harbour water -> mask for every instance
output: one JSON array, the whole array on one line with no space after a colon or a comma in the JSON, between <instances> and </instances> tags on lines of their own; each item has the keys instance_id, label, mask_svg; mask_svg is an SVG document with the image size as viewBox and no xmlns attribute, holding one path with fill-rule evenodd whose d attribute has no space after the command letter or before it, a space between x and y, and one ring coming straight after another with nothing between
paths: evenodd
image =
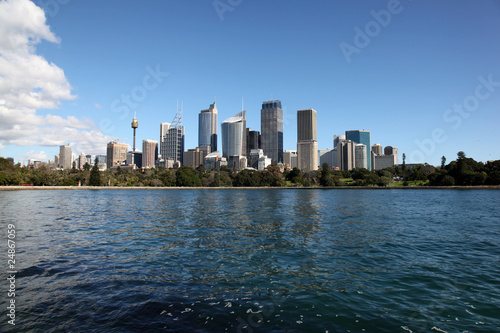
<instances>
[{"instance_id":1,"label":"harbour water","mask_svg":"<svg viewBox=\"0 0 500 333\"><path fill-rule=\"evenodd\" d=\"M13 332L388 332L500 332L500 191L496 190L211 190L144 190L18 191L0 192L1 222L2 289L0 331ZM15 298L7 298L8 256L7 239L9 224L16 226ZM15 327L8 323L9 299L15 299Z\"/></svg>"}]
</instances>

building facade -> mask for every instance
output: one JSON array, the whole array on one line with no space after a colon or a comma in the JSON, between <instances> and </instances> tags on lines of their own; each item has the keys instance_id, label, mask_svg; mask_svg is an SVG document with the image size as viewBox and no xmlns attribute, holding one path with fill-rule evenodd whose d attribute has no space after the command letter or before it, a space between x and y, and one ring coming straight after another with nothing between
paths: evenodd
<instances>
[{"instance_id":1,"label":"building facade","mask_svg":"<svg viewBox=\"0 0 500 333\"><path fill-rule=\"evenodd\" d=\"M117 166L125 164L127 160L128 145L124 144L120 144L115 141L108 143L107 146L106 165L108 169L112 168L113 166Z\"/></svg>"},{"instance_id":2,"label":"building facade","mask_svg":"<svg viewBox=\"0 0 500 333\"><path fill-rule=\"evenodd\" d=\"M217 134L218 116L218 112L215 101L209 108L205 110L201 110L199 114L198 139L198 147L202 150L204 150L207 154L213 151L217 151Z\"/></svg>"},{"instance_id":3,"label":"building facade","mask_svg":"<svg viewBox=\"0 0 500 333\"><path fill-rule=\"evenodd\" d=\"M273 164L277 164L283 161L283 112L280 100L274 100L272 101L267 101L262 104L261 115L261 147L263 150L265 155L271 158Z\"/></svg>"},{"instance_id":4,"label":"building facade","mask_svg":"<svg viewBox=\"0 0 500 333\"><path fill-rule=\"evenodd\" d=\"M156 162L158 158L158 142L154 140L144 139L146 140L143 140L142 163L142 167L145 168L153 168L156 166Z\"/></svg>"},{"instance_id":5,"label":"building facade","mask_svg":"<svg viewBox=\"0 0 500 333\"><path fill-rule=\"evenodd\" d=\"M204 160L207 155L206 151L202 150L198 147L199 148L192 149L188 149L188 151L184 152L184 165L187 166L194 168L198 168L199 166L204 165Z\"/></svg>"},{"instance_id":6,"label":"building facade","mask_svg":"<svg viewBox=\"0 0 500 333\"><path fill-rule=\"evenodd\" d=\"M302 170L318 170L318 154L317 131L317 112L313 109L297 110L297 148L298 168Z\"/></svg>"},{"instance_id":7,"label":"building facade","mask_svg":"<svg viewBox=\"0 0 500 333\"><path fill-rule=\"evenodd\" d=\"M346 140L350 140L354 142L359 144L363 144L367 147L371 147L371 136L370 131L362 130L352 130L350 131L346 131ZM366 155L367 165L366 169L371 170L371 152L367 149Z\"/></svg>"},{"instance_id":8,"label":"building facade","mask_svg":"<svg viewBox=\"0 0 500 333\"><path fill-rule=\"evenodd\" d=\"M228 158L234 156L246 156L246 111L242 111L234 116L225 120L221 126L222 142L222 146L223 152L222 156Z\"/></svg>"},{"instance_id":9,"label":"building facade","mask_svg":"<svg viewBox=\"0 0 500 333\"><path fill-rule=\"evenodd\" d=\"M183 165L184 140L185 140L184 133L184 126L177 127L170 127L167 131L165 135L163 136L160 148L160 153L163 159L171 159L175 162L179 162Z\"/></svg>"},{"instance_id":10,"label":"building facade","mask_svg":"<svg viewBox=\"0 0 500 333\"><path fill-rule=\"evenodd\" d=\"M68 169L72 168L72 153L71 146L69 145L62 145L61 147L60 145L59 163L59 167L64 169Z\"/></svg>"}]
</instances>

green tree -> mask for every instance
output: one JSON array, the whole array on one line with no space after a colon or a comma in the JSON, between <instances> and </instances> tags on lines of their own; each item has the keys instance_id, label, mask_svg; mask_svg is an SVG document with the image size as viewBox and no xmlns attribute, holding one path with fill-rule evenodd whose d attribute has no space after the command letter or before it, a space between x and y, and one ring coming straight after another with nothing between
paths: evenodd
<instances>
[{"instance_id":1,"label":"green tree","mask_svg":"<svg viewBox=\"0 0 500 333\"><path fill-rule=\"evenodd\" d=\"M99 170L98 165L99 162L97 156L95 159L94 165L91 170L90 173L89 182L89 186L100 186L101 184L101 175Z\"/></svg>"},{"instance_id":2,"label":"green tree","mask_svg":"<svg viewBox=\"0 0 500 333\"><path fill-rule=\"evenodd\" d=\"M444 169L446 164L446 160L445 156L442 156L441 161L441 169Z\"/></svg>"},{"instance_id":3,"label":"green tree","mask_svg":"<svg viewBox=\"0 0 500 333\"><path fill-rule=\"evenodd\" d=\"M180 187L201 187L202 185L201 179L198 176L192 167L182 166L176 171L175 175L176 179L176 185Z\"/></svg>"},{"instance_id":4,"label":"green tree","mask_svg":"<svg viewBox=\"0 0 500 333\"><path fill-rule=\"evenodd\" d=\"M336 185L328 164L329 163L323 163L321 172L320 181L320 185L329 187L334 186Z\"/></svg>"},{"instance_id":5,"label":"green tree","mask_svg":"<svg viewBox=\"0 0 500 333\"><path fill-rule=\"evenodd\" d=\"M87 162L83 165L83 170L85 171L89 171L91 169L91 165Z\"/></svg>"}]
</instances>

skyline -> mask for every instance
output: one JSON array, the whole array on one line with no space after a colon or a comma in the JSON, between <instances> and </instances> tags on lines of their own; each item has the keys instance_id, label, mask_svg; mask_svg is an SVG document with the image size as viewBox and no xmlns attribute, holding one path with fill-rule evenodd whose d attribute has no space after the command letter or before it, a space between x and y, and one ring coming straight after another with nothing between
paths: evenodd
<instances>
[{"instance_id":1,"label":"skyline","mask_svg":"<svg viewBox=\"0 0 500 333\"><path fill-rule=\"evenodd\" d=\"M132 147L131 120L136 112L139 123L137 140L157 139L159 124L175 118L177 99L184 104L185 150L198 147L198 114L216 99L220 119L226 119L240 111L243 97L247 114L247 127L261 131L259 114L262 102L277 99L283 103L284 150L296 150L296 110L312 108L318 111L318 149L333 148L333 136L352 130L370 130L372 143L398 147L400 156L405 152L408 163L423 162L439 166L441 155L452 161L459 150L482 162L500 159L500 153L495 148L500 142L495 130L500 118L500 35L500 4L494 1L466 2L397 1L316 3L290 1L285 4L241 1L217 9L210 0L193 6L186 3L152 1L146 6L130 1L90 2L62 1L36 1L18 0L0 2L0 99L0 155L21 160L54 158L62 144L71 143L76 153L104 154L109 140L118 139ZM39 18L44 5L46 21Z\"/></svg>"}]
</instances>

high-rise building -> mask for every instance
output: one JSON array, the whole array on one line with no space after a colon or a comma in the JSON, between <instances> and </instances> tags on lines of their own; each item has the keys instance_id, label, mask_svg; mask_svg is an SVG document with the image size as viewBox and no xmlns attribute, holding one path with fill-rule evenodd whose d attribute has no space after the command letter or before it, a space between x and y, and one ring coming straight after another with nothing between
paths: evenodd
<instances>
[{"instance_id":1,"label":"high-rise building","mask_svg":"<svg viewBox=\"0 0 500 333\"><path fill-rule=\"evenodd\" d=\"M199 117L199 128L198 147L208 153L213 151L217 151L217 131L218 113L215 101L214 103L210 105L209 109L201 110Z\"/></svg>"},{"instance_id":2,"label":"high-rise building","mask_svg":"<svg viewBox=\"0 0 500 333\"><path fill-rule=\"evenodd\" d=\"M373 152L377 155L383 155L383 152L382 145L378 144L380 143L375 143L371 148L372 152Z\"/></svg>"},{"instance_id":3,"label":"high-rise building","mask_svg":"<svg viewBox=\"0 0 500 333\"><path fill-rule=\"evenodd\" d=\"M127 155L128 145L124 144L120 144L115 141L111 141L111 142L107 144L107 153L106 157L107 161L106 165L108 169L112 168L114 166L118 166L123 164L126 163L127 157ZM104 161L100 161L101 163Z\"/></svg>"},{"instance_id":4,"label":"high-rise building","mask_svg":"<svg viewBox=\"0 0 500 333\"><path fill-rule=\"evenodd\" d=\"M158 157L158 142L154 140L145 139L143 142L142 163L142 167L145 168L154 168L156 165L156 161Z\"/></svg>"},{"instance_id":5,"label":"high-rise building","mask_svg":"<svg viewBox=\"0 0 500 333\"><path fill-rule=\"evenodd\" d=\"M68 169L72 168L72 154L71 147L68 143L68 145L64 145L60 146L59 163L59 167L64 169Z\"/></svg>"},{"instance_id":6,"label":"high-rise building","mask_svg":"<svg viewBox=\"0 0 500 333\"><path fill-rule=\"evenodd\" d=\"M242 111L234 116L225 120L221 125L222 141L223 157L227 158L233 156L246 156L246 111Z\"/></svg>"},{"instance_id":7,"label":"high-rise building","mask_svg":"<svg viewBox=\"0 0 500 333\"><path fill-rule=\"evenodd\" d=\"M363 144L356 144L355 147L355 167L358 168L363 168L367 169L368 160L367 156L371 159L371 155L367 155L367 151L367 146Z\"/></svg>"},{"instance_id":8,"label":"high-rise building","mask_svg":"<svg viewBox=\"0 0 500 333\"><path fill-rule=\"evenodd\" d=\"M302 170L318 170L318 155L317 132L317 112L313 109L297 110L297 140L298 138L297 146L298 168Z\"/></svg>"},{"instance_id":9,"label":"high-rise building","mask_svg":"<svg viewBox=\"0 0 500 333\"><path fill-rule=\"evenodd\" d=\"M341 170L352 170L355 166L355 142L348 140L343 140L338 142L337 147L337 161L336 166Z\"/></svg>"},{"instance_id":10,"label":"high-rise building","mask_svg":"<svg viewBox=\"0 0 500 333\"><path fill-rule=\"evenodd\" d=\"M167 122L162 122L164 123L160 123L160 134L159 147L159 151L161 155L162 153L163 150L162 145L163 140L171 126L171 124ZM163 159L163 156L162 157Z\"/></svg>"},{"instance_id":11,"label":"high-rise building","mask_svg":"<svg viewBox=\"0 0 500 333\"><path fill-rule=\"evenodd\" d=\"M350 140L356 143L364 144L367 147L371 147L371 138L370 131L362 130L352 130L350 131L346 131L346 140ZM366 155L367 165L366 169L371 170L371 153L367 148Z\"/></svg>"},{"instance_id":12,"label":"high-rise building","mask_svg":"<svg viewBox=\"0 0 500 333\"><path fill-rule=\"evenodd\" d=\"M163 159L172 159L176 162L181 162L183 165L184 140L184 125L176 128L170 128L167 133L163 138L161 149L162 149L161 154Z\"/></svg>"},{"instance_id":13,"label":"high-rise building","mask_svg":"<svg viewBox=\"0 0 500 333\"><path fill-rule=\"evenodd\" d=\"M272 163L275 164L283 162L283 112L280 100L274 100L272 101L267 101L262 104L261 115L261 147L263 150L265 155L271 158Z\"/></svg>"},{"instance_id":14,"label":"high-rise building","mask_svg":"<svg viewBox=\"0 0 500 333\"><path fill-rule=\"evenodd\" d=\"M247 141L246 151L248 160L250 160L250 154L253 149L261 149L261 144L260 139L261 141L260 132L258 131L253 131L249 128L247 128L246 131L246 143Z\"/></svg>"}]
</instances>

